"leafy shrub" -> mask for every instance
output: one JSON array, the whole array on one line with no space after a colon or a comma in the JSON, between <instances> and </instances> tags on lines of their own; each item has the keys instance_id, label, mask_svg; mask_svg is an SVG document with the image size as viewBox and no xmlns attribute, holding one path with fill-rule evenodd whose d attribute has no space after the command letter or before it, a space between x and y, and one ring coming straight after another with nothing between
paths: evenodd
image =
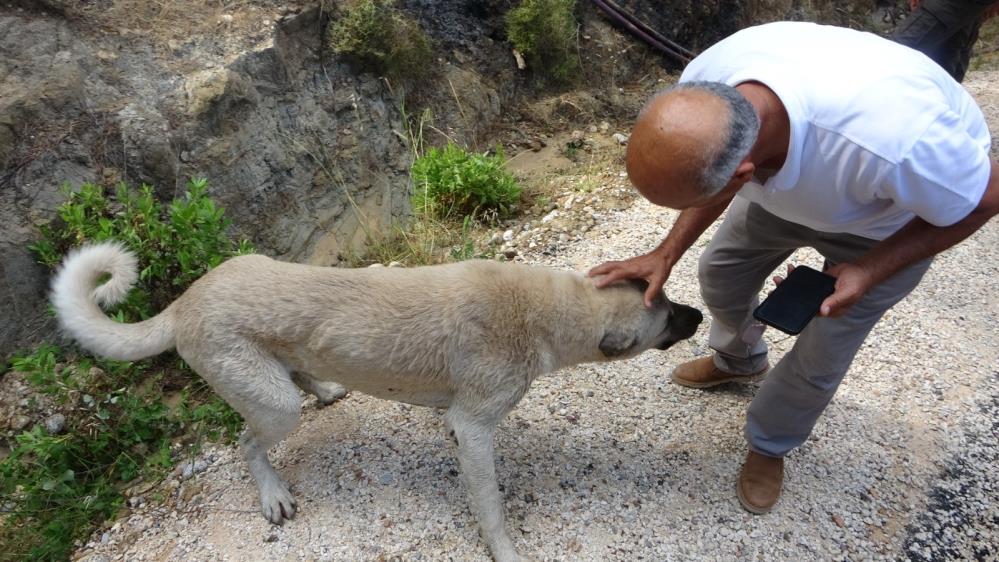
<instances>
[{"instance_id":1,"label":"leafy shrub","mask_svg":"<svg viewBox=\"0 0 999 562\"><path fill-rule=\"evenodd\" d=\"M31 355L14 358L13 369L24 373L34 388L57 403L70 406L64 433L51 436L40 424L16 436L9 455L0 462L0 499L10 514L0 525L0 551L20 559L45 560L68 558L75 540L85 538L95 526L114 515L123 504L122 489L137 476L159 477L176 462L171 453L172 437L184 429L231 441L238 433L242 422L238 415L217 397L192 396L186 389L178 406L167 408L162 392L162 373L151 374L148 362L125 362L65 357L63 350L44 344Z\"/></svg>"},{"instance_id":2,"label":"leafy shrub","mask_svg":"<svg viewBox=\"0 0 999 562\"><path fill-rule=\"evenodd\" d=\"M74 540L84 538L95 525L112 516L123 503L121 487L145 470L161 471L170 466L170 438L179 428L180 421L164 405L157 385L147 385L150 390L141 394L130 387L145 371L141 364L84 359L72 364L63 363L62 352L53 346L43 346L30 356L15 358L13 368L25 373L37 390L71 407L63 434L51 435L40 424L18 435L8 456L0 462L0 495L10 508L9 517L0 528L0 550L21 559L49 560L67 558L72 549Z\"/></svg>"},{"instance_id":3,"label":"leafy shrub","mask_svg":"<svg viewBox=\"0 0 999 562\"><path fill-rule=\"evenodd\" d=\"M334 53L352 58L365 68L393 79L412 79L426 74L433 58L430 40L415 20L407 16L395 7L395 0L353 0L346 5L337 19L332 22L328 29L327 36L328 45Z\"/></svg>"},{"instance_id":4,"label":"leafy shrub","mask_svg":"<svg viewBox=\"0 0 999 562\"><path fill-rule=\"evenodd\" d=\"M165 206L154 198L151 187L143 185L135 191L120 183L112 195L106 187L87 183L74 192L65 187L68 200L57 209L61 222L56 226L47 226L42 228L43 240L31 246L40 263L55 268L69 249L87 242L97 242L112 239L123 243L136 254L142 267L137 288L114 312L121 321L133 321L147 318L166 306L195 280L227 258L237 254L253 252L247 241L234 246L226 233L231 222L224 217L224 212L206 195L208 184L203 178L190 181L186 195Z\"/></svg>"},{"instance_id":5,"label":"leafy shrub","mask_svg":"<svg viewBox=\"0 0 999 562\"><path fill-rule=\"evenodd\" d=\"M472 153L450 143L443 148L432 148L415 160L411 170L415 191L412 201L414 210L418 213L441 219L453 219L476 216L492 211L500 215L507 214L520 197L520 188L513 176L504 167L505 159L501 150L494 156Z\"/></svg>"},{"instance_id":6,"label":"leafy shrub","mask_svg":"<svg viewBox=\"0 0 999 562\"><path fill-rule=\"evenodd\" d=\"M16 436L9 455L0 461L0 503L7 515L0 522L0 558L47 560L68 558L75 540L85 538L99 523L114 515L123 503L122 490L138 476L155 477L172 466L171 441L180 432L233 440L243 423L238 414L212 393L176 356L137 362L119 362L76 356L53 345L42 345L32 354L14 358L12 365L38 391L65 409L65 432L52 436L39 425ZM233 244L225 234L229 223L222 210L208 198L206 180L193 180L185 197L163 206L145 185L134 191L121 184L112 194L104 187L86 183L76 193L67 191L68 199L59 209L60 222L43 229L43 239L32 247L39 261L54 268L71 246L110 239L119 240L137 254L142 268L138 285L115 313L120 320L130 321L151 316L186 289L189 284L229 256L253 250L247 243ZM182 387L180 404L168 408L162 392L167 377L174 388Z\"/></svg>"},{"instance_id":7,"label":"leafy shrub","mask_svg":"<svg viewBox=\"0 0 999 562\"><path fill-rule=\"evenodd\" d=\"M521 0L517 7L508 12L506 19L507 36L518 51L526 57L531 67L548 73L555 82L565 83L573 80L580 74L580 65L576 48L577 25L574 15L576 0Z\"/></svg>"}]
</instances>

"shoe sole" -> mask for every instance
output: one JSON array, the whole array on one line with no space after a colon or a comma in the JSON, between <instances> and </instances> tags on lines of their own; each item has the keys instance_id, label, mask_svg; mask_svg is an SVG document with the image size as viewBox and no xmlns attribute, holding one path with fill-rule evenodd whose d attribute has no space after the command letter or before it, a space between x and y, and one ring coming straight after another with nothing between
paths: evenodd
<instances>
[{"instance_id":1,"label":"shoe sole","mask_svg":"<svg viewBox=\"0 0 999 562\"><path fill-rule=\"evenodd\" d=\"M671 380L676 384L690 388L700 389L707 388L729 383L735 383L746 384L760 381L766 377L767 369L758 373L749 375L733 375L729 377L718 379L708 382L696 382L690 381L677 377L675 373L671 374Z\"/></svg>"},{"instance_id":2,"label":"shoe sole","mask_svg":"<svg viewBox=\"0 0 999 562\"><path fill-rule=\"evenodd\" d=\"M773 508L777 502L768 507L761 507L750 503L745 497L742 490L741 483L737 482L737 496L740 503L745 510L755 515L761 515L769 513Z\"/></svg>"}]
</instances>

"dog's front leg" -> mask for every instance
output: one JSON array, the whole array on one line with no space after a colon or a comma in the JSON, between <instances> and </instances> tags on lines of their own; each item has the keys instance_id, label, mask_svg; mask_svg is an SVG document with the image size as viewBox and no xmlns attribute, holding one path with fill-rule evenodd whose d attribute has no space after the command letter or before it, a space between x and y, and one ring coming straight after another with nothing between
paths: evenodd
<instances>
[{"instance_id":1,"label":"dog's front leg","mask_svg":"<svg viewBox=\"0 0 999 562\"><path fill-rule=\"evenodd\" d=\"M493 439L497 420L483 420L456 407L452 406L445 415L445 422L451 438L456 442L458 458L462 476L468 490L472 510L477 520L480 534L486 542L492 556L498 562L518 562L526 560L517 553L505 528L503 508L496 477L493 448Z\"/></svg>"}]
</instances>

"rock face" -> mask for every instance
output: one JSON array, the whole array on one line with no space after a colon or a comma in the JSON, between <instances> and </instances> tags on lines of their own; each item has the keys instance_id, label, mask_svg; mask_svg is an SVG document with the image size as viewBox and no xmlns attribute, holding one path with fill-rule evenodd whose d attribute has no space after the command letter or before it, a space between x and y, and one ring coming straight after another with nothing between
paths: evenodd
<instances>
[{"instance_id":1,"label":"rock face","mask_svg":"<svg viewBox=\"0 0 999 562\"><path fill-rule=\"evenodd\" d=\"M401 0L399 6L417 19L432 39L438 64L416 88L393 84L324 53L322 36L336 2L253 0L226 7L221 3L190 3L182 15L156 3L92 3L73 0L13 0L0 4L0 256L0 359L47 336L53 325L45 313L48 272L35 263L27 247L38 239L40 226L55 220L63 184L75 187L84 182L150 184L165 201L182 194L190 176L208 177L212 196L227 210L237 237L250 239L261 252L288 260L332 265L347 250L356 251L370 232L405 218L408 209L411 150L403 110L414 116L427 107L434 117L424 139L434 145L450 138L479 150L488 149L487 137L500 123L532 118L547 127L551 119L601 120L638 111L624 99L657 66L670 64L607 23L589 2L579 2L579 42L584 71L583 90L567 97L517 68L505 37L504 14L514 4L508 0ZM654 25L695 49L735 30L753 11L741 2L726 10L714 3L622 1ZM768 1L767 9L787 10L801 3Z\"/></svg>"},{"instance_id":2,"label":"rock face","mask_svg":"<svg viewBox=\"0 0 999 562\"><path fill-rule=\"evenodd\" d=\"M151 183L165 200L181 194L189 176L205 176L211 179L211 195L225 207L239 236L250 238L262 252L292 260L328 264L336 262L340 252L363 241L365 231L387 225L407 212L409 152L398 101L376 76L356 73L346 65L322 57L321 41L322 17L318 9L309 9L277 19L272 33L230 60L212 60L195 69L204 46L179 47L182 64L127 34L93 42L61 18L30 11L0 12L0 220L0 307L6 316L0 327L0 355L6 355L48 326L43 312L48 273L34 263L26 247L38 238L38 226L51 220L63 198L59 187L90 181L110 184L120 180Z\"/></svg>"}]
</instances>

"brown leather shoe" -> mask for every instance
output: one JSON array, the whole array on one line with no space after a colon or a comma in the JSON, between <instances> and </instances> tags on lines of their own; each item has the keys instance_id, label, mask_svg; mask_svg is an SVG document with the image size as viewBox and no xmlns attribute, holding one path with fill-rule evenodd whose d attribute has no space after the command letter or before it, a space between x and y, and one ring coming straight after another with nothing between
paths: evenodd
<instances>
[{"instance_id":1,"label":"brown leather shoe","mask_svg":"<svg viewBox=\"0 0 999 562\"><path fill-rule=\"evenodd\" d=\"M737 496L742 506L748 511L755 514L767 514L779 500L781 492L784 473L783 464L783 458L770 457L750 451L741 470L737 486Z\"/></svg>"},{"instance_id":2,"label":"brown leather shoe","mask_svg":"<svg viewBox=\"0 0 999 562\"><path fill-rule=\"evenodd\" d=\"M706 388L730 382L744 383L755 382L764 377L769 367L755 373L742 375L725 372L716 367L712 357L704 357L678 365L672 373L672 381L680 385L693 388Z\"/></svg>"}]
</instances>

